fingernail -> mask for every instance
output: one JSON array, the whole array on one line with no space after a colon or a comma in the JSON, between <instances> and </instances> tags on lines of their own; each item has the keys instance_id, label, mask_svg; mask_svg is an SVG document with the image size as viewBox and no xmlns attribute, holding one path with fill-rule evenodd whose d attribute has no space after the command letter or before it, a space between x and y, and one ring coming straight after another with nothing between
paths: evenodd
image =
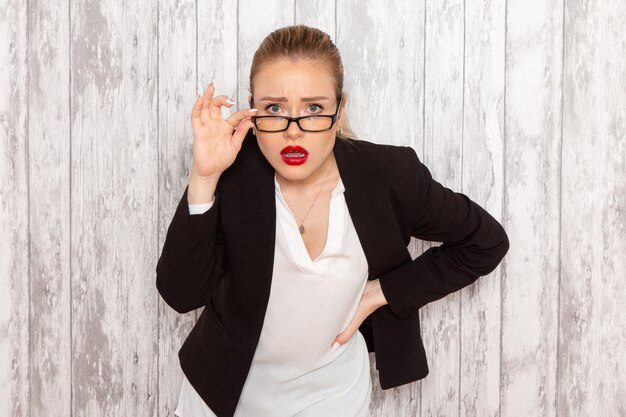
<instances>
[{"instance_id":1,"label":"fingernail","mask_svg":"<svg viewBox=\"0 0 626 417\"><path fill-rule=\"evenodd\" d=\"M212 79L209 85L210 86L214 84L214 82Z\"/></svg>"},{"instance_id":2,"label":"fingernail","mask_svg":"<svg viewBox=\"0 0 626 417\"><path fill-rule=\"evenodd\" d=\"M250 112L256 112L259 110L255 108L252 109L249 109Z\"/></svg>"},{"instance_id":3,"label":"fingernail","mask_svg":"<svg viewBox=\"0 0 626 417\"><path fill-rule=\"evenodd\" d=\"M339 342L335 342L332 347L331 350L331 351L335 351L340 345L340 343Z\"/></svg>"},{"instance_id":4,"label":"fingernail","mask_svg":"<svg viewBox=\"0 0 626 417\"><path fill-rule=\"evenodd\" d=\"M235 102L229 98L225 100L227 101L226 102L230 104L235 104Z\"/></svg>"}]
</instances>

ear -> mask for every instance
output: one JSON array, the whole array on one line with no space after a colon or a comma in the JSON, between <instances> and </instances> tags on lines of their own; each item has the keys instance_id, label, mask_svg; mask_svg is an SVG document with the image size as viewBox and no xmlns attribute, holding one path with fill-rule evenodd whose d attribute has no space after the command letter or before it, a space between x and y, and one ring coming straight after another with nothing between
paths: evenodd
<instances>
[{"instance_id":1,"label":"ear","mask_svg":"<svg viewBox=\"0 0 626 417\"><path fill-rule=\"evenodd\" d=\"M348 98L347 95L343 95L345 96L342 96L342 100L341 107L339 111L338 120L342 120L345 116L345 109L347 102Z\"/></svg>"}]
</instances>

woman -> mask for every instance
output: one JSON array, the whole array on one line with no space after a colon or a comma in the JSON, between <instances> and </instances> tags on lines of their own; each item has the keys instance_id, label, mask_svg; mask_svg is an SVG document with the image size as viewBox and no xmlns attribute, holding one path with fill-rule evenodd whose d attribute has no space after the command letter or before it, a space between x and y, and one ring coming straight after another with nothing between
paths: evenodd
<instances>
[{"instance_id":1,"label":"woman","mask_svg":"<svg viewBox=\"0 0 626 417\"><path fill-rule=\"evenodd\" d=\"M157 287L164 300L181 314L204 305L205 309L178 353L184 374L176 416L368 416L371 388L368 351L375 351L382 389L423 378L428 372L419 329L418 308L472 283L475 279L492 271L509 249L506 234L497 221L463 194L455 193L435 182L411 148L356 140L345 118L346 95L343 91L343 69L339 53L327 34L299 24L274 31L262 42L251 64L249 105L223 120L220 107L235 104L223 95L213 97L215 87L212 82L192 108L193 162L189 182L170 225L157 268ZM411 236L445 242L412 261L406 248Z\"/></svg>"}]
</instances>

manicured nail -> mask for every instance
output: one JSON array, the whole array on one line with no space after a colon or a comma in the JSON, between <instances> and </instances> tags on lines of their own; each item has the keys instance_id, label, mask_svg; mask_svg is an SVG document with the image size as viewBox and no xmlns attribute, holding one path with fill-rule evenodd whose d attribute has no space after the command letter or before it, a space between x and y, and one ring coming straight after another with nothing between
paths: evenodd
<instances>
[{"instance_id":1,"label":"manicured nail","mask_svg":"<svg viewBox=\"0 0 626 417\"><path fill-rule=\"evenodd\" d=\"M252 112L256 112L259 110L254 108L253 109L249 109L248 111Z\"/></svg>"},{"instance_id":2,"label":"manicured nail","mask_svg":"<svg viewBox=\"0 0 626 417\"><path fill-rule=\"evenodd\" d=\"M226 102L230 104L235 104L235 102L229 98L225 100L227 101Z\"/></svg>"},{"instance_id":3,"label":"manicured nail","mask_svg":"<svg viewBox=\"0 0 626 417\"><path fill-rule=\"evenodd\" d=\"M331 350L331 351L335 351L340 345L340 343L339 342L335 342L332 347Z\"/></svg>"}]
</instances>

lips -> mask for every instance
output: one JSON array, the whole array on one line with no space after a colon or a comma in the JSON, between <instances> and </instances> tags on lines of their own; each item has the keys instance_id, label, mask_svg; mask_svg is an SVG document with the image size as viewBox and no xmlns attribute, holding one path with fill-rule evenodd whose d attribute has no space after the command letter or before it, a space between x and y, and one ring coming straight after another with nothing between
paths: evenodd
<instances>
[{"instance_id":1,"label":"lips","mask_svg":"<svg viewBox=\"0 0 626 417\"><path fill-rule=\"evenodd\" d=\"M283 161L290 165L297 165L301 164L305 162L308 156L308 151L300 146L287 146L281 150L281 154Z\"/></svg>"},{"instance_id":2,"label":"lips","mask_svg":"<svg viewBox=\"0 0 626 417\"><path fill-rule=\"evenodd\" d=\"M283 156L292 157L304 157L308 156L308 151L302 147L300 146L287 146L281 151L281 155Z\"/></svg>"}]
</instances>

